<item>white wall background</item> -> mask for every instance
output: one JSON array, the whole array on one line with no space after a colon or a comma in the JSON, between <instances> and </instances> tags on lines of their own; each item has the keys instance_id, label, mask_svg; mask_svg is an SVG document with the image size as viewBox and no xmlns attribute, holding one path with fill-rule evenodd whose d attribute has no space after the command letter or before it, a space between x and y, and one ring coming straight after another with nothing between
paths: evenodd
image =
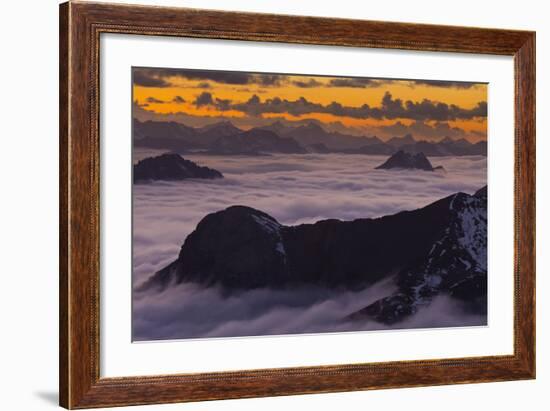
<instances>
[{"instance_id":1,"label":"white wall background","mask_svg":"<svg viewBox=\"0 0 550 411\"><path fill-rule=\"evenodd\" d=\"M58 148L57 139L58 117L58 25L58 0L28 0L3 3L1 30L2 60L0 66L0 194L0 264L2 342L0 348L1 410L32 410L55 409L57 401L58 219ZM550 162L544 160L550 153L550 128L543 114L550 112L550 105L545 92L550 91L548 75L550 71L550 12L545 2L536 0L486 2L471 0L456 2L395 0L391 2L361 2L350 0L327 1L313 0L231 0L177 0L147 1L133 0L134 3L165 4L204 8L445 24L537 30L538 158L538 221L537 252L538 256L537 313L538 379L531 381L407 389L213 402L196 404L153 406L144 409L173 410L215 410L344 409L348 410L381 409L435 410L496 409L500 411L521 409L546 410L550 378L550 328L549 324L550 258L547 251L550 245L550 188L544 177L550 175Z\"/></svg>"}]
</instances>

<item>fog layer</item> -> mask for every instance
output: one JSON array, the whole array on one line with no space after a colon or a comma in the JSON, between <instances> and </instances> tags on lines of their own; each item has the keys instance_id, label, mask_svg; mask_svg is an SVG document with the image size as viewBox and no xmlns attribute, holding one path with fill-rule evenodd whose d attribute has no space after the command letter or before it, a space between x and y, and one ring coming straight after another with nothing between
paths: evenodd
<instances>
[{"instance_id":1,"label":"fog layer","mask_svg":"<svg viewBox=\"0 0 550 411\"><path fill-rule=\"evenodd\" d=\"M135 184L133 190L133 284L138 285L155 272L175 260L186 237L206 214L234 205L244 205L264 211L286 226L332 218L346 220L380 216L421 207L446 196L461 191L471 194L486 184L486 156L440 157L429 159L434 166L442 165L447 172L373 170L388 157L382 156L325 154L220 157L194 154L183 156L199 165L213 168L225 174L223 179ZM274 334L350 330L358 327L336 320L391 292L391 285L386 283L358 293L332 291L315 288L274 291L258 290L229 295L215 288L203 289L187 284L174 287L162 293L134 293L133 322L134 338L139 340L196 337ZM480 324L483 319L464 317L454 303L439 298L427 309L402 327L421 327ZM134 161L159 152L136 150ZM361 329L385 328L378 324L362 324Z\"/></svg>"}]
</instances>

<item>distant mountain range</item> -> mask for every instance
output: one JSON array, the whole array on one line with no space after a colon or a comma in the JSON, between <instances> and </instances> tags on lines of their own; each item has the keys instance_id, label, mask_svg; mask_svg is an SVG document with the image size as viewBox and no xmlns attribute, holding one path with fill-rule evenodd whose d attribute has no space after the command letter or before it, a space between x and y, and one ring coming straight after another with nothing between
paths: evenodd
<instances>
[{"instance_id":1,"label":"distant mountain range","mask_svg":"<svg viewBox=\"0 0 550 411\"><path fill-rule=\"evenodd\" d=\"M283 288L309 284L341 289L360 290L386 278L394 278L398 291L348 315L343 321L360 321L371 319L388 324L396 323L415 313L420 308L427 305L437 296L446 295L460 302L468 312L482 315L486 313L487 295L487 192L486 187L472 195L458 193L439 200L423 208L374 219L357 219L352 221L328 220L294 226L285 226L264 212L246 206L234 206L205 216L192 233L187 236L176 260L156 273L143 285L142 289L164 289L178 283L189 282L207 287L217 285L229 290L245 290L257 288Z\"/></svg>"},{"instance_id":2,"label":"distant mountain range","mask_svg":"<svg viewBox=\"0 0 550 411\"><path fill-rule=\"evenodd\" d=\"M423 153L427 156L444 156L487 155L487 142L471 143L464 139L456 140L445 138L438 142L418 141L410 134L400 137L395 137L385 142L377 137L354 136L336 132L329 132L314 122L295 127L276 122L268 126L253 128L246 131L237 128L229 120L198 128L190 127L178 122L140 121L135 118L133 124L134 146L160 149L182 153L200 150L207 154L220 155L257 155L273 153L300 154L309 152L323 154L332 153L355 154L379 154L390 155L401 149L409 153Z\"/></svg>"}]
</instances>

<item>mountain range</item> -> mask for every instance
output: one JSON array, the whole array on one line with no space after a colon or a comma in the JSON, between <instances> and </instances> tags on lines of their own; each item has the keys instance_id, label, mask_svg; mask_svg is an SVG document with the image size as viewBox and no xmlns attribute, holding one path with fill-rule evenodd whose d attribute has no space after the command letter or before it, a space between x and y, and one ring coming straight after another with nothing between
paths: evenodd
<instances>
[{"instance_id":1,"label":"mountain range","mask_svg":"<svg viewBox=\"0 0 550 411\"><path fill-rule=\"evenodd\" d=\"M410 134L400 137L394 137L385 142L376 137L357 136L328 131L314 122L298 126L289 126L280 122L275 122L268 126L258 127L246 131L235 127L229 120L197 128L191 127L178 122L146 121L142 122L134 118L133 125L134 146L160 149L182 153L189 151L201 151L208 154L221 155L257 155L273 153L302 154L309 152L324 154L329 153L356 154L378 154L390 155L401 149L412 154L422 152L427 156L487 155L487 145L485 141L471 143L464 139L454 140L447 137L438 142L418 141Z\"/></svg>"},{"instance_id":2,"label":"mountain range","mask_svg":"<svg viewBox=\"0 0 550 411\"><path fill-rule=\"evenodd\" d=\"M417 312L419 308L428 305L437 296L445 295L460 303L466 312L482 315L487 313L487 190L486 186L472 195L460 192L437 201L422 208L373 219L368 218L345 221L333 219L294 226L283 225L266 213L246 206L234 206L205 216L184 242L177 259L150 277L140 288L161 290L186 281L206 287L217 285L227 290L248 290L258 288L272 288L281 289L308 284L346 290L362 290L384 279L393 279L397 292L387 295L342 319L342 321L362 321L370 319L387 324L394 324Z\"/></svg>"}]
</instances>

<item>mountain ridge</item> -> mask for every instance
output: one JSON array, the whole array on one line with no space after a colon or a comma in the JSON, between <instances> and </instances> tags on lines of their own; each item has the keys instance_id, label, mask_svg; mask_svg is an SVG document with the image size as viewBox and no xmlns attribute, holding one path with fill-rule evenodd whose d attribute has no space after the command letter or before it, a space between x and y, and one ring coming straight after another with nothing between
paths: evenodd
<instances>
[{"instance_id":1,"label":"mountain ridge","mask_svg":"<svg viewBox=\"0 0 550 411\"><path fill-rule=\"evenodd\" d=\"M363 218L350 221L322 220L312 224L285 226L264 212L245 206L234 206L205 216L184 242L177 259L151 276L140 288L162 290L174 284L189 282L206 287L218 285L227 290L244 290L258 288L282 288L305 284L352 290L363 289L391 276L396 276L397 292L381 299L350 315L346 320L359 321L370 319L389 324L401 321L432 301L436 295L447 295L458 300L472 312L483 313L486 308L485 296L487 271L486 241L487 229L486 222L487 204L486 189L481 189L473 195L458 192L418 209L372 219Z\"/></svg>"},{"instance_id":2,"label":"mountain ridge","mask_svg":"<svg viewBox=\"0 0 550 411\"><path fill-rule=\"evenodd\" d=\"M440 156L487 155L487 142L471 143L464 139L454 140L445 137L440 142L417 141L410 133L400 137L394 137L385 142L375 136L358 136L326 131L323 127L313 122L297 126L289 126L277 121L268 126L255 127L249 130L242 130L227 120L197 128L193 128L182 123L147 120L142 122L134 118L133 124L134 146L168 150L183 153L194 150L200 150L206 153L217 154L221 151L225 154L247 154L254 155L266 153L302 154L306 152L352 154L385 154L390 155L399 150L403 150L413 153L422 152L428 156ZM249 146L243 147L242 136L251 131L259 135L266 130L270 131L280 139L280 145L276 144L260 145L261 153ZM224 142L224 150L220 150L218 145ZM318 152L320 145L326 148ZM232 141L236 147L231 147ZM296 148L290 150L291 145Z\"/></svg>"}]
</instances>

